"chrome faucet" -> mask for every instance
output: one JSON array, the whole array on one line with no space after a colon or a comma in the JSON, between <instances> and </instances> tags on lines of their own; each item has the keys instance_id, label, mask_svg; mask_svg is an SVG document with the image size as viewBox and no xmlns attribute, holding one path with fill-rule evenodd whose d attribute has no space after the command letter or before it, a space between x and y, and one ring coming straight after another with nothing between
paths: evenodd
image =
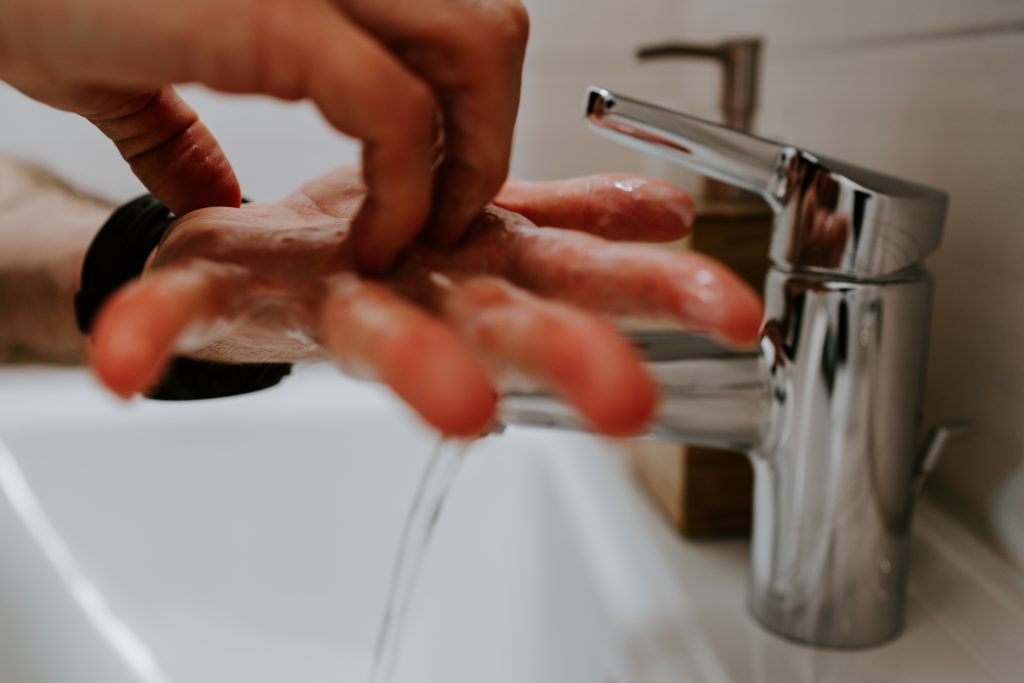
<instances>
[{"instance_id":1,"label":"chrome faucet","mask_svg":"<svg viewBox=\"0 0 1024 683\"><path fill-rule=\"evenodd\" d=\"M664 396L652 438L746 451L754 465L755 484L750 605L754 616L769 629L793 640L821 647L850 648L874 645L898 635L903 625L912 509L922 482L949 438L966 434L971 426L955 421L938 426L921 449L921 415L932 284L921 263L940 243L947 204L945 193L592 87L587 98L586 121L598 133L762 196L775 213L769 272L764 289L766 312L759 351L731 352L702 337L678 332L633 333ZM509 423L580 428L571 410L550 396L520 391L503 397L503 419Z\"/></svg>"}]
</instances>

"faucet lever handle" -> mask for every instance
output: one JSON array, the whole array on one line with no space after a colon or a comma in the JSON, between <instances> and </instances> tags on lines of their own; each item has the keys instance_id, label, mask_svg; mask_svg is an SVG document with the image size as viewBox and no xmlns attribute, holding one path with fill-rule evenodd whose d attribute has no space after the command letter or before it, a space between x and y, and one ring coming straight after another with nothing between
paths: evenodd
<instances>
[{"instance_id":1,"label":"faucet lever handle","mask_svg":"<svg viewBox=\"0 0 1024 683\"><path fill-rule=\"evenodd\" d=\"M769 256L774 263L792 269L864 280L880 280L916 265L937 248L941 239L947 204L945 192L913 183L617 94L592 86L587 93L586 118L588 125L599 134L648 153L654 153L710 177L759 194L776 213Z\"/></svg>"},{"instance_id":2,"label":"faucet lever handle","mask_svg":"<svg viewBox=\"0 0 1024 683\"><path fill-rule=\"evenodd\" d=\"M914 491L915 497L919 495L927 478L935 468L942 454L949 443L972 437L975 432L975 427L973 422L965 420L950 420L938 424L932 429L927 438L918 459L918 464L914 476Z\"/></svg>"},{"instance_id":3,"label":"faucet lever handle","mask_svg":"<svg viewBox=\"0 0 1024 683\"><path fill-rule=\"evenodd\" d=\"M618 95L601 88L591 87L588 92L586 114L587 124L598 134L642 151L659 155L675 163L686 166L702 174L761 195L774 207L779 203L773 199L786 155L786 148L776 143L694 117Z\"/></svg>"}]
</instances>

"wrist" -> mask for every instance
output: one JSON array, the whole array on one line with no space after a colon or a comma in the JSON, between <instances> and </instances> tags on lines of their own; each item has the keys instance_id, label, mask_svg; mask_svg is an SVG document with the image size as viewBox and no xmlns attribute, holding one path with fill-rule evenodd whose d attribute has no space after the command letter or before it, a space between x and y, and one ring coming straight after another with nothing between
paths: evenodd
<instances>
[{"instance_id":1,"label":"wrist","mask_svg":"<svg viewBox=\"0 0 1024 683\"><path fill-rule=\"evenodd\" d=\"M142 274L153 259L154 252L176 217L161 203L151 195L144 195L118 208L104 224L90 245L83 263L80 289L75 296L74 305L78 327L84 333L90 333L97 314L112 294ZM252 364L215 362L192 358L178 357L172 359L160 383L147 392L148 397L163 400L190 400L230 396L260 390L276 384L292 370L290 364L261 362Z\"/></svg>"},{"instance_id":2,"label":"wrist","mask_svg":"<svg viewBox=\"0 0 1024 683\"><path fill-rule=\"evenodd\" d=\"M41 169L0 157L0 362L41 362L75 363L81 360L84 343L75 326L72 303L86 249L109 212L109 205L103 201L81 195Z\"/></svg>"}]
</instances>

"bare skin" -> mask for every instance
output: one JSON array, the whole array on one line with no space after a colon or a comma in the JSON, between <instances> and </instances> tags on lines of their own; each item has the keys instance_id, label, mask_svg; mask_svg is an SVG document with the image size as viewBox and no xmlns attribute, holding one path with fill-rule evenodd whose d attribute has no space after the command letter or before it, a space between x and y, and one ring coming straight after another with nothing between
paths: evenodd
<instances>
[{"instance_id":1,"label":"bare skin","mask_svg":"<svg viewBox=\"0 0 1024 683\"><path fill-rule=\"evenodd\" d=\"M74 364L82 361L83 343L74 321L72 299L79 285L82 260L91 240L114 208L111 203L80 193L42 169L0 156L0 363L35 362Z\"/></svg>"},{"instance_id":2,"label":"bare skin","mask_svg":"<svg viewBox=\"0 0 1024 683\"><path fill-rule=\"evenodd\" d=\"M223 92L263 94L290 100L312 99L334 127L363 141L365 196L352 221L351 255L363 271L384 272L400 252L425 226L436 241L453 244L502 185L507 172L528 31L528 17L519 0L180 0L0 0L0 78L37 100L86 117L114 142L141 181L178 215L209 206L238 207L242 195L233 170L214 137L171 86L194 81Z\"/></svg>"},{"instance_id":3,"label":"bare skin","mask_svg":"<svg viewBox=\"0 0 1024 683\"><path fill-rule=\"evenodd\" d=\"M280 202L195 210L173 225L144 276L115 295L101 311L95 326L89 358L101 382L125 398L144 391L158 381L169 359L177 352L224 362L293 361L330 357L344 369L386 382L429 423L450 436L475 436L495 418L497 381L513 373L561 393L597 431L621 436L641 431L655 412L658 396L634 349L607 319L607 315L640 315L670 320L739 346L755 342L763 312L757 296L724 266L697 253L676 253L615 239L662 240L680 238L692 228L693 206L684 193L663 183L627 176L603 176L551 184L510 183L474 222L465 238L452 250L414 242L388 276L373 280L358 274L351 230L365 193L358 171L349 167L318 178Z\"/></svg>"}]
</instances>

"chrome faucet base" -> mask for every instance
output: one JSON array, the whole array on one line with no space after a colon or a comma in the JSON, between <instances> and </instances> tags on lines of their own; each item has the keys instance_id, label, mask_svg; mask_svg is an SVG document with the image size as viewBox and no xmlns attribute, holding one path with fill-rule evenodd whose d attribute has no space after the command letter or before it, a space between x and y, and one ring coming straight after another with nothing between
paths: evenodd
<instances>
[{"instance_id":1,"label":"chrome faucet base","mask_svg":"<svg viewBox=\"0 0 1024 683\"><path fill-rule=\"evenodd\" d=\"M751 452L755 470L752 567L750 579L750 605L757 619L774 631L800 642L826 647L864 647L884 642L899 633L904 612L911 515L915 497L931 283L924 270L911 270L885 283L837 281L814 275L792 274L773 268L766 281L766 317L761 346L771 377L772 427L759 451Z\"/></svg>"}]
</instances>

